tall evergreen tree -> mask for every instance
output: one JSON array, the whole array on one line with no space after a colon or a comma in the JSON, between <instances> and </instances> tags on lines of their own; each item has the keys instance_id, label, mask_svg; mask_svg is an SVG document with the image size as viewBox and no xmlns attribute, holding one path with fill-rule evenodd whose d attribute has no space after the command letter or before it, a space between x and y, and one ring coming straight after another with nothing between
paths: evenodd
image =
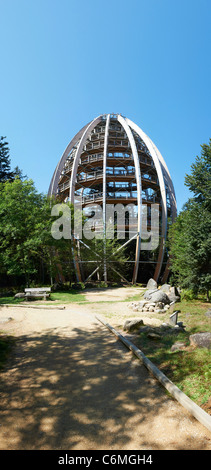
<instances>
[{"instance_id":1,"label":"tall evergreen tree","mask_svg":"<svg viewBox=\"0 0 211 470\"><path fill-rule=\"evenodd\" d=\"M0 139L0 182L3 182L7 180L11 180L13 177L14 176L12 171L11 170L10 158L9 151L8 142L5 141L6 137L1 136Z\"/></svg>"},{"instance_id":2,"label":"tall evergreen tree","mask_svg":"<svg viewBox=\"0 0 211 470\"><path fill-rule=\"evenodd\" d=\"M191 175L186 175L185 180L185 185L189 188L191 192L193 192L194 197L194 201L198 203L204 203L211 213L211 138L208 144L204 144L200 147L202 148L201 155L196 157L195 163L191 165Z\"/></svg>"},{"instance_id":3,"label":"tall evergreen tree","mask_svg":"<svg viewBox=\"0 0 211 470\"><path fill-rule=\"evenodd\" d=\"M193 193L193 196L184 206L175 223L170 230L170 241L171 269L174 277L181 286L190 289L196 294L199 292L206 292L207 296L207 300L209 300L209 292L211 289L211 138L208 146L207 144L202 145L202 150L200 158L197 155L195 163L191 167L191 173L185 177L185 183Z\"/></svg>"}]
</instances>

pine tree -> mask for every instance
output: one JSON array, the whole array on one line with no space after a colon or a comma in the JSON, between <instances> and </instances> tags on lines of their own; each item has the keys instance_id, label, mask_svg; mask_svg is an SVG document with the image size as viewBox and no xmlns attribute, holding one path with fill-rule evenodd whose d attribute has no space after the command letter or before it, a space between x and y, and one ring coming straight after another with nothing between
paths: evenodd
<instances>
[{"instance_id":1,"label":"pine tree","mask_svg":"<svg viewBox=\"0 0 211 470\"><path fill-rule=\"evenodd\" d=\"M209 144L205 144L201 145L202 150L201 151L201 155L196 157L195 163L191 164L191 175L186 175L185 180L185 184L194 195L194 201L198 203L204 203L207 208L211 213L211 138Z\"/></svg>"},{"instance_id":2,"label":"pine tree","mask_svg":"<svg viewBox=\"0 0 211 470\"><path fill-rule=\"evenodd\" d=\"M13 178L13 173L11 170L10 162L10 158L9 151L8 142L5 141L6 137L2 137L1 135L0 140L0 182L4 182Z\"/></svg>"},{"instance_id":3,"label":"pine tree","mask_svg":"<svg viewBox=\"0 0 211 470\"><path fill-rule=\"evenodd\" d=\"M185 177L185 183L193 193L193 197L185 204L175 223L171 227L169 236L170 240L171 268L175 280L183 287L192 290L196 295L200 292L206 292L208 302L209 300L209 293L211 289L211 138L208 146L206 143L202 147L201 157L196 157L195 163L191 167L191 173Z\"/></svg>"}]
</instances>

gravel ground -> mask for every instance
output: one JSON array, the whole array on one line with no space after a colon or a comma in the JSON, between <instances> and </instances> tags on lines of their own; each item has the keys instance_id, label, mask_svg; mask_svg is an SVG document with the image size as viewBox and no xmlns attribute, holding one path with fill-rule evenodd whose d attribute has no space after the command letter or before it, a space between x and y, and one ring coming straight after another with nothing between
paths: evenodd
<instances>
[{"instance_id":1,"label":"gravel ground","mask_svg":"<svg viewBox=\"0 0 211 470\"><path fill-rule=\"evenodd\" d=\"M4 370L0 374L1 415L0 422L0 449L11 450L43 449L96 450L182 450L211 450L211 433L179 404L169 396L163 388L114 336L96 320L95 313L100 313L100 303L80 305L74 304L66 305L64 309L13 307L0 307L0 329L3 334L10 334L16 337L16 344ZM112 313L115 304L107 304L106 311ZM102 315L106 307L102 304ZM120 308L126 308L125 302ZM95 301L99 300L95 294Z\"/></svg>"}]
</instances>

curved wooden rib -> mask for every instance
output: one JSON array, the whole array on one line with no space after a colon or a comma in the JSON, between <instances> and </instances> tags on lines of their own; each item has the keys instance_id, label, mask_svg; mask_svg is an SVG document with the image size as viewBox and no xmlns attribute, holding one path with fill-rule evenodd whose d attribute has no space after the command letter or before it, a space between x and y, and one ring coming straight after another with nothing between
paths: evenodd
<instances>
[{"instance_id":1,"label":"curved wooden rib","mask_svg":"<svg viewBox=\"0 0 211 470\"><path fill-rule=\"evenodd\" d=\"M128 124L141 138L144 142L148 149L153 160L156 170L158 178L160 189L161 194L162 210L162 220L161 237L160 246L157 263L154 275L154 280L158 281L163 260L165 245L166 236L167 230L167 209L166 192L164 179L161 165L158 157L154 149L151 141L148 137L142 130L139 126L138 126L132 121L126 118Z\"/></svg>"},{"instance_id":2,"label":"curved wooden rib","mask_svg":"<svg viewBox=\"0 0 211 470\"><path fill-rule=\"evenodd\" d=\"M137 184L137 194L138 214L137 239L136 243L135 266L134 264L133 279L132 281L134 285L137 279L139 264L141 244L141 236L142 214L142 190L141 173L139 159L135 141L131 130L128 124L128 120L123 118L122 116L118 115L118 120L124 129L128 137L130 143L133 156L134 160L136 180Z\"/></svg>"}]
</instances>

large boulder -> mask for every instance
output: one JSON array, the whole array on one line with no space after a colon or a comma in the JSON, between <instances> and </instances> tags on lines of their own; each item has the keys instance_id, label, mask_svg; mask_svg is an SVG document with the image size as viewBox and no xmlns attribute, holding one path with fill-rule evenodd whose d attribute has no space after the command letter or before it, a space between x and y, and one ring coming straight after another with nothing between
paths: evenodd
<instances>
[{"instance_id":1,"label":"large boulder","mask_svg":"<svg viewBox=\"0 0 211 470\"><path fill-rule=\"evenodd\" d=\"M173 286L171 286L169 290L170 292L171 293L175 295L180 297L179 289L177 287Z\"/></svg>"},{"instance_id":2,"label":"large boulder","mask_svg":"<svg viewBox=\"0 0 211 470\"><path fill-rule=\"evenodd\" d=\"M170 292L167 294L169 299L170 303L175 302L173 303L178 302L180 301L180 296L178 296L173 293Z\"/></svg>"},{"instance_id":3,"label":"large boulder","mask_svg":"<svg viewBox=\"0 0 211 470\"><path fill-rule=\"evenodd\" d=\"M162 291L159 289L160 290L151 291L147 291L144 296L144 297L152 302L158 303L156 302L161 302L166 305L170 303L170 301L166 293Z\"/></svg>"},{"instance_id":4,"label":"large boulder","mask_svg":"<svg viewBox=\"0 0 211 470\"><path fill-rule=\"evenodd\" d=\"M147 286L146 285L147 289L151 290L149 289L157 289L157 282L152 278L151 277L148 281Z\"/></svg>"},{"instance_id":5,"label":"large boulder","mask_svg":"<svg viewBox=\"0 0 211 470\"><path fill-rule=\"evenodd\" d=\"M14 295L14 299L19 298L17 299L21 298L25 298L26 294L24 293L18 293Z\"/></svg>"},{"instance_id":6,"label":"large boulder","mask_svg":"<svg viewBox=\"0 0 211 470\"><path fill-rule=\"evenodd\" d=\"M168 294L168 293L170 290L171 286L168 284L163 284L160 288L160 290Z\"/></svg>"},{"instance_id":7,"label":"large boulder","mask_svg":"<svg viewBox=\"0 0 211 470\"><path fill-rule=\"evenodd\" d=\"M176 302L180 301L180 295L178 289L175 287L170 287L169 292L167 294L170 301L171 302Z\"/></svg>"},{"instance_id":8,"label":"large boulder","mask_svg":"<svg viewBox=\"0 0 211 470\"><path fill-rule=\"evenodd\" d=\"M152 293L156 292L160 292L159 291L158 289L150 289L146 291L144 295L144 299L149 300L151 300L151 297Z\"/></svg>"},{"instance_id":9,"label":"large boulder","mask_svg":"<svg viewBox=\"0 0 211 470\"><path fill-rule=\"evenodd\" d=\"M125 324L124 325L123 329L127 331L131 331L129 332L139 329L142 325L143 327L144 323L142 319L133 319L131 320L126 320Z\"/></svg>"},{"instance_id":10,"label":"large boulder","mask_svg":"<svg viewBox=\"0 0 211 470\"><path fill-rule=\"evenodd\" d=\"M209 332L205 332L201 333L197 333L192 335L190 335L189 339L191 344L197 347L202 348L206 348L211 349L211 333Z\"/></svg>"}]
</instances>

